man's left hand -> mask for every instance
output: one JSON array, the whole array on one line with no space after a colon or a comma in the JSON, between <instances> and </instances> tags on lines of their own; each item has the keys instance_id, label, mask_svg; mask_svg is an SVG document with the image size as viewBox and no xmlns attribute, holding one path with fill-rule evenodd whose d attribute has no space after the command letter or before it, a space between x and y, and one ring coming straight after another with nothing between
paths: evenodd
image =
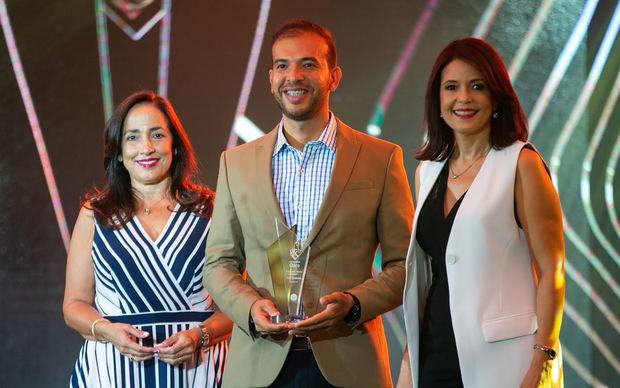
<instances>
[{"instance_id":1,"label":"man's left hand","mask_svg":"<svg viewBox=\"0 0 620 388\"><path fill-rule=\"evenodd\" d=\"M315 330L328 329L338 327L345 325L344 320L345 317L354 305L354 300L352 296L343 292L334 292L320 298L320 302L326 309L311 317L294 324L294 329L288 333L292 335L303 335Z\"/></svg>"}]
</instances>

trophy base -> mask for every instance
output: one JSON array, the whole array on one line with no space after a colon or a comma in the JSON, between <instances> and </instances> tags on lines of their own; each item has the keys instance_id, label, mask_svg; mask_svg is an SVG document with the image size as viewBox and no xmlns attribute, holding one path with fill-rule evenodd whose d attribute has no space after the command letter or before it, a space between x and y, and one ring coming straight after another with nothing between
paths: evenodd
<instances>
[{"instance_id":1,"label":"trophy base","mask_svg":"<svg viewBox=\"0 0 620 388\"><path fill-rule=\"evenodd\" d=\"M308 318L307 316L301 315L274 315L276 316L271 316L271 323L274 324L289 323L293 323L301 321Z\"/></svg>"}]
</instances>

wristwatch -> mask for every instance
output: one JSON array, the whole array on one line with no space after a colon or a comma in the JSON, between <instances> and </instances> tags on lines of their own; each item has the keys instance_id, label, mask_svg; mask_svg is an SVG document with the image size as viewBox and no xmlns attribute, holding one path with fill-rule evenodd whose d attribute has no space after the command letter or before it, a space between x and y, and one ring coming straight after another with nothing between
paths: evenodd
<instances>
[{"instance_id":1,"label":"wristwatch","mask_svg":"<svg viewBox=\"0 0 620 388\"><path fill-rule=\"evenodd\" d=\"M344 318L345 323L350 326L354 326L358 322L361 317L361 305L359 300L356 296L349 292L343 292L349 295L353 298L354 303L350 310Z\"/></svg>"},{"instance_id":2,"label":"wristwatch","mask_svg":"<svg viewBox=\"0 0 620 388\"><path fill-rule=\"evenodd\" d=\"M209 347L210 343L210 333L204 324L199 324L198 327L200 330L200 336L197 347L202 351L204 351Z\"/></svg>"},{"instance_id":3,"label":"wristwatch","mask_svg":"<svg viewBox=\"0 0 620 388\"><path fill-rule=\"evenodd\" d=\"M545 346L544 345L534 344L533 349L538 350L544 352L548 360L554 360L556 357L556 352L553 348Z\"/></svg>"}]
</instances>

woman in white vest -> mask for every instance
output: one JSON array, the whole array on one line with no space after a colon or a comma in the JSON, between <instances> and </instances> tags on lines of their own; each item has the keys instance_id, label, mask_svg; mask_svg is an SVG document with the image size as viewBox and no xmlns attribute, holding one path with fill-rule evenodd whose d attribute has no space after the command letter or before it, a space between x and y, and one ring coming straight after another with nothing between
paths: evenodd
<instances>
[{"instance_id":1,"label":"woman in white vest","mask_svg":"<svg viewBox=\"0 0 620 388\"><path fill-rule=\"evenodd\" d=\"M416 170L415 183L417 203L413 233L407 260L407 280L404 293L404 305L407 339L398 387L513 387L562 386L561 360L559 337L564 297L564 247L559 199L542 159L533 147L526 143L528 135L526 119L501 58L491 46L479 39L468 38L451 42L438 56L431 73L425 97L425 121L428 137L416 156L421 162Z\"/></svg>"}]
</instances>

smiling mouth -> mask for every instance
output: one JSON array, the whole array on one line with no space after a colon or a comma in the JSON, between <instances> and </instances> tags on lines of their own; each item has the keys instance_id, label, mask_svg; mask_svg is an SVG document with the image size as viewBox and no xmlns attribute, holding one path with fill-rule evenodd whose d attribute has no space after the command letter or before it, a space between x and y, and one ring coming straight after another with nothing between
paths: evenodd
<instances>
[{"instance_id":1,"label":"smiling mouth","mask_svg":"<svg viewBox=\"0 0 620 388\"><path fill-rule=\"evenodd\" d=\"M466 119L471 118L478 113L478 110L470 109L459 109L457 110L452 110L452 113L456 116L460 118L464 118Z\"/></svg>"},{"instance_id":2,"label":"smiling mouth","mask_svg":"<svg viewBox=\"0 0 620 388\"><path fill-rule=\"evenodd\" d=\"M282 92L288 102L292 104L298 104L302 103L305 99L309 92L307 89L297 88L291 88L289 89L283 89Z\"/></svg>"},{"instance_id":3,"label":"smiling mouth","mask_svg":"<svg viewBox=\"0 0 620 388\"><path fill-rule=\"evenodd\" d=\"M140 160L136 162L142 167L147 168L151 168L153 167L158 163L159 159L143 159L145 160Z\"/></svg>"},{"instance_id":4,"label":"smiling mouth","mask_svg":"<svg viewBox=\"0 0 620 388\"><path fill-rule=\"evenodd\" d=\"M287 90L283 92L288 96L293 97L298 97L303 95L307 93L307 91L303 89L295 89L293 90Z\"/></svg>"}]
</instances>

